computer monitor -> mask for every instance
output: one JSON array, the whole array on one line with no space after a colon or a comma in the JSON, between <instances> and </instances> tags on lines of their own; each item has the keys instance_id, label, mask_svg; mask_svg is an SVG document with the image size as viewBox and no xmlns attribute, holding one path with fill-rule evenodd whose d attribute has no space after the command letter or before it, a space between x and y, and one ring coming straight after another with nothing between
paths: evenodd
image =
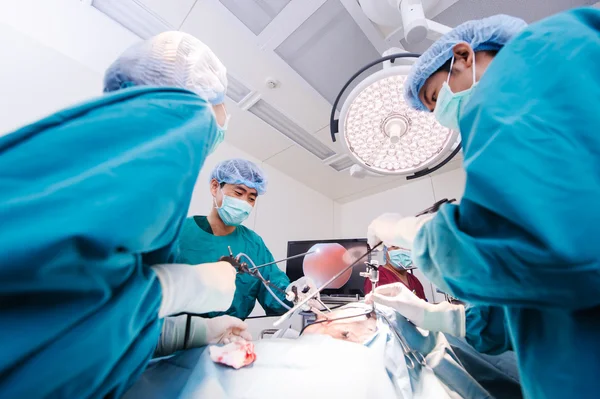
<instances>
[{"instance_id":1,"label":"computer monitor","mask_svg":"<svg viewBox=\"0 0 600 399\"><path fill-rule=\"evenodd\" d=\"M292 241L288 242L287 256L288 257L308 252L315 244L322 244L335 243L339 244L349 251L354 258L362 258L360 262L353 268L352 273L347 283L338 289L324 289L321 294L336 296L364 296L364 284L365 278L359 275L366 270L363 262L370 261L370 256L366 255L368 248L366 239L340 239L338 240L321 240L299 241ZM304 276L303 269L304 256L287 260L286 269L286 273L290 281L294 281Z\"/></svg>"}]
</instances>

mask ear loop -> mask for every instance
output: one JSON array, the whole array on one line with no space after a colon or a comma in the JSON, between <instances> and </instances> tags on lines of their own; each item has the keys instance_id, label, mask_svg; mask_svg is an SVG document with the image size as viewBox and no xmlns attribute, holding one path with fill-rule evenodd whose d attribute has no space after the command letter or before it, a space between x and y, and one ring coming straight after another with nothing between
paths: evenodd
<instances>
[{"instance_id":1,"label":"mask ear loop","mask_svg":"<svg viewBox=\"0 0 600 399\"><path fill-rule=\"evenodd\" d=\"M474 86L476 82L476 65L475 61L476 57L475 58L475 53L473 50L473 70L472 77L473 79L472 86Z\"/></svg>"},{"instance_id":2,"label":"mask ear loop","mask_svg":"<svg viewBox=\"0 0 600 399\"><path fill-rule=\"evenodd\" d=\"M476 68L475 57L475 53L473 50L473 63L472 82L472 86L475 85L476 81ZM455 59L454 55L451 60L450 69L446 82L449 86L449 80L452 72L453 64Z\"/></svg>"},{"instance_id":3,"label":"mask ear loop","mask_svg":"<svg viewBox=\"0 0 600 399\"><path fill-rule=\"evenodd\" d=\"M453 56L451 60L450 69L446 82L449 86L449 81L451 74L455 57Z\"/></svg>"},{"instance_id":4,"label":"mask ear loop","mask_svg":"<svg viewBox=\"0 0 600 399\"><path fill-rule=\"evenodd\" d=\"M219 207L217 201L216 196L216 194L213 198L213 202L215 206L216 209L220 209L223 206L224 198L225 195L222 190L221 183L218 182L218 191L221 191L222 195L222 205L220 206Z\"/></svg>"}]
</instances>

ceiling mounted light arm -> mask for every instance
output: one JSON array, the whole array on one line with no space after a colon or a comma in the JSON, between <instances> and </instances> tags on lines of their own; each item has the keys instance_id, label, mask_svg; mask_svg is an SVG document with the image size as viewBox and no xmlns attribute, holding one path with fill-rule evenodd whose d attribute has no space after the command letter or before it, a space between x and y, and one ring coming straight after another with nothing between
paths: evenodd
<instances>
[{"instance_id":1,"label":"ceiling mounted light arm","mask_svg":"<svg viewBox=\"0 0 600 399\"><path fill-rule=\"evenodd\" d=\"M394 63L395 60L401 58L418 58L421 54L411 53L399 53L385 56L375 60L360 69L347 81L338 94L333 104L330 119L330 130L332 141L336 142L335 134L339 132L339 119L336 119L335 116L339 102L344 93L354 80L367 70L380 63L387 61Z\"/></svg>"}]
</instances>

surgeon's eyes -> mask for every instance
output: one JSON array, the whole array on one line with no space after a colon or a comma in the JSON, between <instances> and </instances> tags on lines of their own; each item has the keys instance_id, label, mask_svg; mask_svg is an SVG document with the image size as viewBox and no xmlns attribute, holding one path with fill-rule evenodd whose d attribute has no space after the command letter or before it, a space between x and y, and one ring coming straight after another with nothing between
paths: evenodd
<instances>
[{"instance_id":1,"label":"surgeon's eyes","mask_svg":"<svg viewBox=\"0 0 600 399\"><path fill-rule=\"evenodd\" d=\"M242 197L243 193L238 191L235 191L236 196L240 197L241 195Z\"/></svg>"}]
</instances>

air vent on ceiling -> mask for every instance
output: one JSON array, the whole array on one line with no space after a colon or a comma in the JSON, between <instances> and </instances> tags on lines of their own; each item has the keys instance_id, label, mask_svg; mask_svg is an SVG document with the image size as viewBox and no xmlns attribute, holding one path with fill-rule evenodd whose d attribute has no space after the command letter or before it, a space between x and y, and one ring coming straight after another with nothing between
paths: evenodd
<instances>
[{"instance_id":1,"label":"air vent on ceiling","mask_svg":"<svg viewBox=\"0 0 600 399\"><path fill-rule=\"evenodd\" d=\"M287 5L292 0L218 0L249 29L256 35L259 35L264 29Z\"/></svg>"},{"instance_id":2,"label":"air vent on ceiling","mask_svg":"<svg viewBox=\"0 0 600 399\"><path fill-rule=\"evenodd\" d=\"M344 170L350 168L354 163L351 158L347 156L343 156L343 157L329 164L332 168L339 172Z\"/></svg>"},{"instance_id":3,"label":"air vent on ceiling","mask_svg":"<svg viewBox=\"0 0 600 399\"><path fill-rule=\"evenodd\" d=\"M359 69L373 60L380 57L379 53L339 0L328 0L276 48L275 52L308 83L327 100L332 104L340 90L349 78ZM354 84L344 93L350 93ZM345 97L343 97L340 106L344 103Z\"/></svg>"},{"instance_id":4,"label":"air vent on ceiling","mask_svg":"<svg viewBox=\"0 0 600 399\"><path fill-rule=\"evenodd\" d=\"M227 96L237 103L239 103L246 97L251 93L251 90L238 80L231 75L227 74L228 85L227 88Z\"/></svg>"},{"instance_id":5,"label":"air vent on ceiling","mask_svg":"<svg viewBox=\"0 0 600 399\"><path fill-rule=\"evenodd\" d=\"M139 0L92 0L92 6L143 39L149 38L165 31L174 30L172 26L150 10Z\"/></svg>"},{"instance_id":6,"label":"air vent on ceiling","mask_svg":"<svg viewBox=\"0 0 600 399\"><path fill-rule=\"evenodd\" d=\"M310 152L322 160L329 158L337 154L323 143L288 118L265 101L260 99L247 110L286 136L297 144Z\"/></svg>"}]
</instances>

